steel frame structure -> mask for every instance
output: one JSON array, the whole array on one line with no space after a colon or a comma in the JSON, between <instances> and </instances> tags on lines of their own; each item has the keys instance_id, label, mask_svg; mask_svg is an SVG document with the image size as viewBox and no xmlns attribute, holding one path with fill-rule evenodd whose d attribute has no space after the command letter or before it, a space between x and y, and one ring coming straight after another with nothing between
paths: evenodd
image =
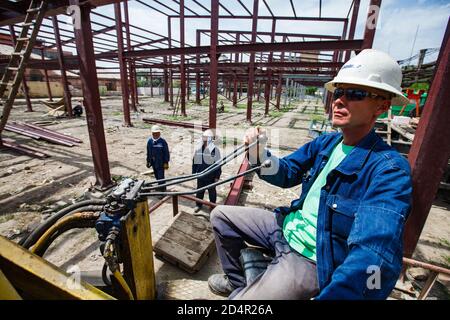
<instances>
[{"instance_id":1,"label":"steel frame structure","mask_svg":"<svg viewBox=\"0 0 450 320\"><path fill-rule=\"evenodd\" d=\"M346 17L322 17L322 0L318 3L318 17L298 17L299 1L290 1L293 15L277 16L265 0L253 0L251 8L241 0L234 0L244 12L233 12L223 0L184 0L134 0L140 5L154 14L163 15L167 20L167 34L159 34L130 23L127 0L49 0L49 11L38 36L40 40L35 48L41 52L42 59L31 59L27 67L46 70L60 70L66 99L70 107L70 95L65 74L68 70L79 73L83 86L83 92L95 169L96 183L100 188L108 188L112 183L109 168L98 87L98 74L118 73L109 69L119 69L123 99L124 125L131 126L130 109L135 110L138 102L136 69L148 69L147 75L153 79L160 78L164 84L164 100L174 107L174 80L180 80L180 100L181 114L186 116L186 102L189 98L189 84L192 80L196 85L195 103L201 103L200 90L201 86L209 88L209 128L216 128L216 110L219 84L224 86L229 98L235 106L243 93L243 87L248 91L246 120L251 123L254 88L257 84L256 96L259 101L261 91L264 91L265 115L269 112L271 103L279 110L283 85L287 85L289 75L309 75L308 79L291 78L291 83L320 86L334 76L342 65L349 59L352 51L358 52L363 49L372 47L377 25L369 25L369 18L373 22L374 11L368 11L363 39L354 39L361 0L353 0ZM29 0L15 2L3 0L0 4L0 33L16 35L21 25ZM323 34L288 33L276 29L282 21L321 23L336 23L340 29L340 36ZM406 233L407 253L411 255L416 245L433 197L431 190L413 212L411 219L418 223L412 227L409 223ZM417 142L413 143L411 163L415 171L426 163L421 157L429 159L432 147L430 132L419 128ZM444 109L437 98L448 85L448 79L438 75L435 79L426 110ZM196 44L189 44L185 42L186 22L190 19L210 19L210 29L196 29ZM70 5L77 5L81 10L81 28L74 30L68 27L69 23L59 19ZM251 21L251 31L219 29L219 20L239 19ZM425 114L425 118L420 124L421 128L426 128L449 117L432 117ZM105 5L114 5L114 17L107 16L95 9ZM258 32L258 21L272 21L271 32ZM59 59L44 59L44 53L56 47ZM172 36L172 24L177 19L179 23L179 40ZM311 52L319 55L315 61L305 61L301 56ZM63 47L76 49L78 54L74 56L63 55ZM113 63L115 67L96 67L96 61ZM416 179L415 188L428 188L423 180ZM382 0L367 0L371 8L381 5ZM432 176L425 183L437 184L441 176ZM448 65L448 53L441 56L441 64ZM442 48L448 51L448 29ZM326 97L326 111L331 103L331 94ZM48 94L52 97L47 73L46 76ZM271 15L259 15L263 7ZM448 159L450 149L440 155ZM8 61L0 59L0 67ZM270 101L275 95L275 104ZM32 110L30 101L28 110Z\"/></svg>"}]
</instances>

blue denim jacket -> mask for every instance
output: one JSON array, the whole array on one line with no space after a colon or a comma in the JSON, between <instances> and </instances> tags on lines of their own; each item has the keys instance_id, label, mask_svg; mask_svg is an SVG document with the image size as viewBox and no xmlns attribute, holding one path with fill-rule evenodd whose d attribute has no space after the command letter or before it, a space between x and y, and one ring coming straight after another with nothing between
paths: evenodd
<instances>
[{"instance_id":1,"label":"blue denim jacket","mask_svg":"<svg viewBox=\"0 0 450 320\"><path fill-rule=\"evenodd\" d=\"M322 188L317 223L317 268L320 291L316 299L386 299L394 287L401 271L403 251L402 239L404 224L411 208L412 188L410 169L407 160L385 142L372 130L328 176L326 185ZM302 207L305 198L316 177L327 161L333 149L342 139L342 133L334 133L321 136L303 146L293 153L281 159L275 157L268 152L267 155L278 169L275 174L257 173L264 180L279 187L288 188L302 184L302 191L299 198L291 202L290 207L280 207L275 210L275 214L285 215Z\"/></svg>"}]
</instances>

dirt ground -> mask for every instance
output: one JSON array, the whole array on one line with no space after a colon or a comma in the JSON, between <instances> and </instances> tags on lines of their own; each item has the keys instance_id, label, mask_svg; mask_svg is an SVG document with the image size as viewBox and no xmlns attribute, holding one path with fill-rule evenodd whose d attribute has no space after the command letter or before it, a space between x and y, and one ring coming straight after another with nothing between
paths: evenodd
<instances>
[{"instance_id":1,"label":"dirt ground","mask_svg":"<svg viewBox=\"0 0 450 320\"><path fill-rule=\"evenodd\" d=\"M42 160L4 150L0 153L0 234L14 241L18 241L52 213L62 207L96 193L91 188L95 181L88 133L85 115L79 118L67 119L46 115L47 109L37 101L33 101L34 113L24 113L25 105L19 100L10 117L10 121L25 121L30 122L49 121L45 127L81 139L84 143L71 147L60 146L22 136L6 131L3 136L43 151L52 157ZM161 98L140 97L139 112L132 113L133 127L124 127L121 97L106 97L101 100L110 169L115 181L125 177L149 180L155 179L145 166L146 145L151 125L142 121L143 117L187 121L207 124L208 114L206 99L201 107L188 102L188 118L175 117ZM312 139L308 135L309 121L322 117L322 107L317 100L293 102L285 112L270 112L270 117L264 117L264 104L256 103L252 117L254 123L268 129L269 145L276 155L284 156ZM75 264L83 271L98 272L103 264L95 229L69 231L55 241L43 257L65 271ZM431 210L415 254L416 259L450 268L450 203L437 199ZM192 156L201 134L200 130L163 126L162 136L167 140L171 153L170 167L166 172L166 176L174 176L191 173ZM270 210L281 205L286 205L299 195L300 187L288 189L275 188L254 177L252 190L245 190L240 199L240 205L264 208ZM222 155L230 153L241 141L243 133L249 126L245 121L245 100L234 109L225 99L225 112L218 114L218 126L220 130ZM210 275L221 271L217 255L213 254L199 272L190 274L155 257L155 269L158 284L170 280L183 281L187 279L205 282ZM151 214L152 239L155 243L172 222L172 205L169 201ZM441 277L430 295L434 299L448 299L449 280ZM222 180L237 173L242 157L238 157L223 168ZM229 191L229 182L218 187L218 203L223 203ZM193 213L195 203L180 199L180 210ZM177 186L177 190L193 189L194 181ZM159 199L149 197L150 206Z\"/></svg>"}]
</instances>

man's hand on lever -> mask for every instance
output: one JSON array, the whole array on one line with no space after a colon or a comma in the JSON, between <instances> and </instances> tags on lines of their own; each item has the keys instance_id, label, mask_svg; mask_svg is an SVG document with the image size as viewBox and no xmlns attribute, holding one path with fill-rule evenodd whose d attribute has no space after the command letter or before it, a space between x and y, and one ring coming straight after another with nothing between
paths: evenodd
<instances>
[{"instance_id":1,"label":"man's hand on lever","mask_svg":"<svg viewBox=\"0 0 450 320\"><path fill-rule=\"evenodd\" d=\"M258 142L249 148L248 153L249 151L249 160L251 164L255 164L260 163L264 160L263 155L264 157L264 152L267 142L267 138L265 130L258 126L253 128L249 128L246 132L244 138L244 143L247 147L258 140Z\"/></svg>"}]
</instances>

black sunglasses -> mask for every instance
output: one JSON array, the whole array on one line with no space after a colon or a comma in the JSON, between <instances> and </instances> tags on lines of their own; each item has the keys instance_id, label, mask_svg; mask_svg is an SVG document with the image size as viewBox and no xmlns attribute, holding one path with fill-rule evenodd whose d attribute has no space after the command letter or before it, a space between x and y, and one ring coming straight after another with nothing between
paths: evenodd
<instances>
[{"instance_id":1,"label":"black sunglasses","mask_svg":"<svg viewBox=\"0 0 450 320\"><path fill-rule=\"evenodd\" d=\"M386 97L369 92L363 89L348 88L346 89L340 88L336 88L333 94L335 100L345 95L346 99L350 101L360 101L366 98L366 97L377 98L388 99Z\"/></svg>"}]
</instances>

